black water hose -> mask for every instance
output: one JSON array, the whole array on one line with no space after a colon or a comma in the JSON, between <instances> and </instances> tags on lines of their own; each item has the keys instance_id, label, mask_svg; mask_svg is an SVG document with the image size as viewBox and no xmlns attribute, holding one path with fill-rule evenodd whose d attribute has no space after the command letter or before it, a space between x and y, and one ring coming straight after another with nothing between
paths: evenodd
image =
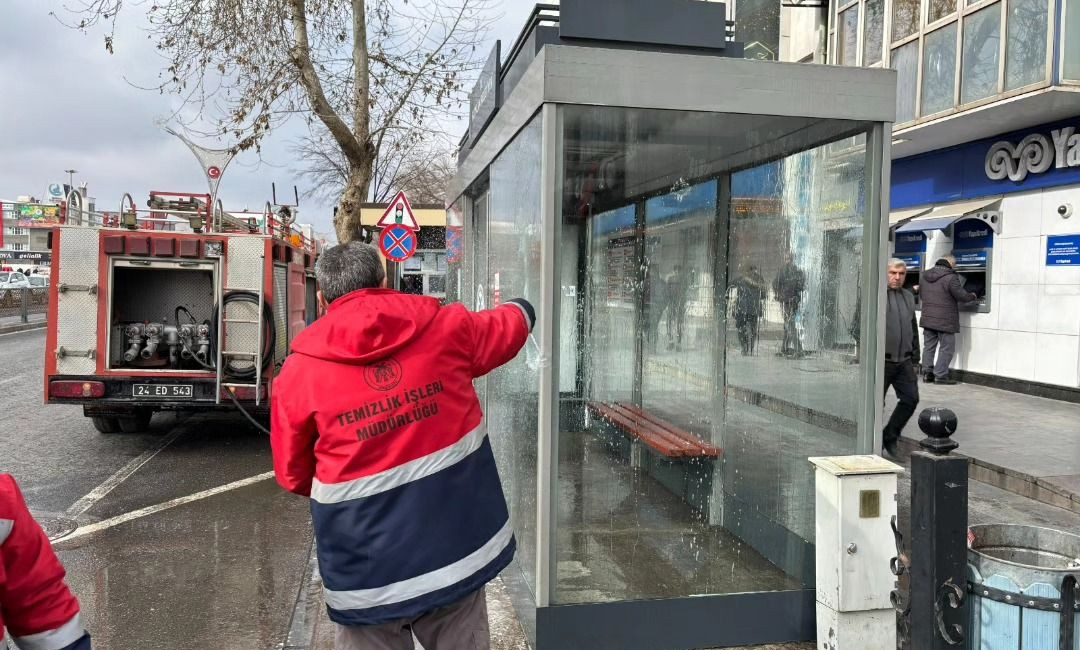
<instances>
[{"instance_id":1,"label":"black water hose","mask_svg":"<svg viewBox=\"0 0 1080 650\"><path fill-rule=\"evenodd\" d=\"M273 363L277 336L274 315L270 305L264 301L262 316L265 328L270 334L264 337L265 343L261 361L263 372L269 371ZM213 321L215 325L210 328L211 353L216 354L218 343L217 338L216 325L219 321L219 310L230 303L235 302L250 302L257 305L260 301L258 293L247 291L232 291L224 296L222 305L218 306L215 310ZM230 361L226 361L224 371L228 376L240 379L250 379L256 376L256 366L238 368Z\"/></svg>"}]
</instances>

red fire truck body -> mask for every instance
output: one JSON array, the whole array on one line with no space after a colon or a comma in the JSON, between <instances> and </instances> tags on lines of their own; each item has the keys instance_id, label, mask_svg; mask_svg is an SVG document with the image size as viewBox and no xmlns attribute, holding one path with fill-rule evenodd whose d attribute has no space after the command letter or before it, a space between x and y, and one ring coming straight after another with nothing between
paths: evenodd
<instances>
[{"instance_id":1,"label":"red fire truck body","mask_svg":"<svg viewBox=\"0 0 1080 650\"><path fill-rule=\"evenodd\" d=\"M154 412L172 410L241 409L258 419L266 419L274 377L283 363L292 339L318 316L314 270L317 247L289 226L278 221L268 203L262 222L235 219L218 212L208 225L206 201L195 202L196 211L171 210L168 214L196 215L191 221L194 233L145 228L133 207L128 197L120 215L127 228L54 227L50 237L53 256L45 366L44 391L46 404L79 404L101 433L145 430ZM162 209L151 210L161 222Z\"/></svg>"}]
</instances>

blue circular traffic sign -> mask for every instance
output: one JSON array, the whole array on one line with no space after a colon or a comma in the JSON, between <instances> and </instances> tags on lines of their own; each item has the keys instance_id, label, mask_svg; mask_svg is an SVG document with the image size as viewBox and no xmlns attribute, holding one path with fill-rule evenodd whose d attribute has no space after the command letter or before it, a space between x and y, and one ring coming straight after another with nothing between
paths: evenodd
<instances>
[{"instance_id":1,"label":"blue circular traffic sign","mask_svg":"<svg viewBox=\"0 0 1080 650\"><path fill-rule=\"evenodd\" d=\"M410 229L401 225L393 225L383 229L379 238L380 249L386 258L391 261L400 263L412 257L416 251L416 234Z\"/></svg>"}]
</instances>

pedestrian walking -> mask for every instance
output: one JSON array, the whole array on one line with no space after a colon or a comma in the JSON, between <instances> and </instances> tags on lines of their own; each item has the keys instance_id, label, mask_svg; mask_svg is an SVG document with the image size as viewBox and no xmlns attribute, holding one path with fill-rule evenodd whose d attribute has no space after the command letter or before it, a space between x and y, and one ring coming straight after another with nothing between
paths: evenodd
<instances>
[{"instance_id":1,"label":"pedestrian walking","mask_svg":"<svg viewBox=\"0 0 1080 650\"><path fill-rule=\"evenodd\" d=\"M681 265L676 265L671 278L668 284L670 297L669 302L667 325L667 331L669 342L669 350L680 350L682 344L686 313L686 309L693 280L693 274L688 268Z\"/></svg>"},{"instance_id":2,"label":"pedestrian walking","mask_svg":"<svg viewBox=\"0 0 1080 650\"><path fill-rule=\"evenodd\" d=\"M42 528L32 517L14 477L0 473L0 648L8 648L4 635L5 626L18 648L57 650L91 650L91 639L82 623L79 604L65 582L65 571Z\"/></svg>"},{"instance_id":3,"label":"pedestrian walking","mask_svg":"<svg viewBox=\"0 0 1080 650\"><path fill-rule=\"evenodd\" d=\"M774 281L773 286L774 295L782 307L784 323L784 335L780 355L796 358L805 356L797 328L796 321L806 283L806 273L796 265L792 255L789 251L785 256L785 262Z\"/></svg>"},{"instance_id":4,"label":"pedestrian walking","mask_svg":"<svg viewBox=\"0 0 1080 650\"><path fill-rule=\"evenodd\" d=\"M747 269L733 284L736 292L735 305L735 323L742 353L745 357L754 353L758 336L760 316L763 312L767 293L766 283L760 272L756 266L750 265Z\"/></svg>"},{"instance_id":5,"label":"pedestrian walking","mask_svg":"<svg viewBox=\"0 0 1080 650\"><path fill-rule=\"evenodd\" d=\"M960 331L959 304L977 300L977 295L964 289L962 280L955 270L956 258L950 254L938 260L935 266L922 274L918 289L922 304L922 314L920 323L924 330L924 342L923 375L925 381L945 385L953 385L958 383L948 377L949 367L955 352L955 336Z\"/></svg>"},{"instance_id":6,"label":"pedestrian walking","mask_svg":"<svg viewBox=\"0 0 1080 650\"><path fill-rule=\"evenodd\" d=\"M892 386L899 401L883 431L883 445L885 452L893 458L897 457L898 441L903 429L915 411L919 401L919 395L916 370L920 360L920 354L914 295L903 286L907 271L905 262L897 259L890 259L887 268L887 295L886 306L884 391L885 395Z\"/></svg>"},{"instance_id":7,"label":"pedestrian walking","mask_svg":"<svg viewBox=\"0 0 1080 650\"><path fill-rule=\"evenodd\" d=\"M519 298L492 309L472 314L459 304L441 307L437 298L409 295L385 289L385 274L376 248L356 241L328 249L315 266L323 315L294 340L291 353L273 387L271 440L277 481L288 491L310 497L318 558L329 616L336 624L337 650L412 650L414 634L425 648L444 650L484 650L490 647L484 586L511 562L516 546L504 495L472 381L513 359L525 344L536 318L531 304Z\"/></svg>"},{"instance_id":8,"label":"pedestrian walking","mask_svg":"<svg viewBox=\"0 0 1080 650\"><path fill-rule=\"evenodd\" d=\"M646 263L644 275L642 310L642 318L645 330L645 342L651 351L656 351L659 334L659 324L665 310L668 306L668 283L654 267L652 263Z\"/></svg>"}]
</instances>

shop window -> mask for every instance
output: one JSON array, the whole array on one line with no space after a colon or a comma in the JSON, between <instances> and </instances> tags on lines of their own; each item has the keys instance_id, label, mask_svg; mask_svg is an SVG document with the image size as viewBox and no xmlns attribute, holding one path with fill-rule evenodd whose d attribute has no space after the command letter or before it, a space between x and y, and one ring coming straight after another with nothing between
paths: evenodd
<instances>
[{"instance_id":1,"label":"shop window","mask_svg":"<svg viewBox=\"0 0 1080 650\"><path fill-rule=\"evenodd\" d=\"M918 84L918 65L919 45L918 41L913 41L893 50L891 58L892 68L896 70L898 75L897 100L897 123L906 123L914 120L916 116L916 103Z\"/></svg>"},{"instance_id":2,"label":"shop window","mask_svg":"<svg viewBox=\"0 0 1080 650\"><path fill-rule=\"evenodd\" d=\"M1006 77L1005 90L1012 90L1045 80L1046 76L1048 21L1048 0L1007 0L1008 15L1007 19L1008 33L1006 44Z\"/></svg>"},{"instance_id":3,"label":"shop window","mask_svg":"<svg viewBox=\"0 0 1080 650\"><path fill-rule=\"evenodd\" d=\"M1080 0L1066 0L1064 32L1063 77L1069 80L1080 82Z\"/></svg>"},{"instance_id":4,"label":"shop window","mask_svg":"<svg viewBox=\"0 0 1080 650\"><path fill-rule=\"evenodd\" d=\"M866 0L865 7L865 21L864 50L863 65L870 66L881 62L883 54L884 20L884 0Z\"/></svg>"},{"instance_id":5,"label":"shop window","mask_svg":"<svg viewBox=\"0 0 1080 650\"><path fill-rule=\"evenodd\" d=\"M961 104L965 104L992 96L998 92L1000 39L1001 4L994 4L964 18L963 25L963 46L961 88Z\"/></svg>"},{"instance_id":6,"label":"shop window","mask_svg":"<svg viewBox=\"0 0 1080 650\"><path fill-rule=\"evenodd\" d=\"M858 47L857 47L859 16L859 5L857 4L840 13L839 31L837 37L838 51L837 60L840 65L857 66Z\"/></svg>"},{"instance_id":7,"label":"shop window","mask_svg":"<svg viewBox=\"0 0 1080 650\"><path fill-rule=\"evenodd\" d=\"M921 0L892 0L892 16L891 39L894 43L917 32L919 28L919 22Z\"/></svg>"},{"instance_id":8,"label":"shop window","mask_svg":"<svg viewBox=\"0 0 1080 650\"><path fill-rule=\"evenodd\" d=\"M957 0L929 0L928 5L928 16L927 23L931 24L948 16L955 13L957 9Z\"/></svg>"},{"instance_id":9,"label":"shop window","mask_svg":"<svg viewBox=\"0 0 1080 650\"><path fill-rule=\"evenodd\" d=\"M922 99L921 112L922 116L931 115L952 108L954 104L957 34L957 23L952 23L925 36L924 55L922 71Z\"/></svg>"}]
</instances>

